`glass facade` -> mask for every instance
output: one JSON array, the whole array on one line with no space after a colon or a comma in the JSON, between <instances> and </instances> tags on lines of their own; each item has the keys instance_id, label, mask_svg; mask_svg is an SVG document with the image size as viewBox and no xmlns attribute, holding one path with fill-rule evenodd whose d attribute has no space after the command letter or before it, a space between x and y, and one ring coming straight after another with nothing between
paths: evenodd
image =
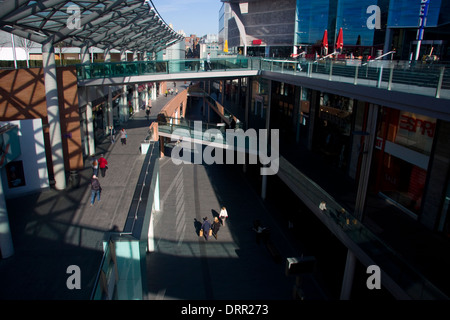
<instances>
[{"instance_id":1,"label":"glass facade","mask_svg":"<svg viewBox=\"0 0 450 320\"><path fill-rule=\"evenodd\" d=\"M388 8L388 0L372 1L374 0L362 0L358 1L350 0L325 0L315 1L297 0L296 33L296 44L311 45L320 45L325 30L328 31L329 52L334 45L339 29L342 28L344 36L344 45L351 45L372 46L384 42L384 34L386 22L386 15ZM368 8L375 5L380 8L379 14L374 12ZM379 29L372 26L374 19L379 19Z\"/></svg>"},{"instance_id":2,"label":"glass facade","mask_svg":"<svg viewBox=\"0 0 450 320\"><path fill-rule=\"evenodd\" d=\"M420 1L396 0L390 0L388 20L388 27L393 28L397 27L410 28L418 27L419 19L419 14L421 2ZM441 0L430 0L428 10L426 25L428 27L435 27L438 25L438 21L441 7Z\"/></svg>"},{"instance_id":3,"label":"glass facade","mask_svg":"<svg viewBox=\"0 0 450 320\"><path fill-rule=\"evenodd\" d=\"M376 164L374 167L377 171L376 178L374 182L375 190L386 196L413 214L419 214L423 195L426 183L427 171L436 128L436 119L425 116L403 111L387 108L383 108L377 134L374 159Z\"/></svg>"},{"instance_id":4,"label":"glass facade","mask_svg":"<svg viewBox=\"0 0 450 320\"><path fill-rule=\"evenodd\" d=\"M296 25L296 44L315 44L321 41L324 33L325 29L329 28L328 20L329 16L329 11L328 0L324 1L313 1L297 0Z\"/></svg>"}]
</instances>

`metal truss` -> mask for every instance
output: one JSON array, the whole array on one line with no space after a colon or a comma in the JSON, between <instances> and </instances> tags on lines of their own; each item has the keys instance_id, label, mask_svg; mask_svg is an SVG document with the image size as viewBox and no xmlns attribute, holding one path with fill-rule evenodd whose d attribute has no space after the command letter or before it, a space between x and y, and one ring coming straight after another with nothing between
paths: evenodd
<instances>
[{"instance_id":1,"label":"metal truss","mask_svg":"<svg viewBox=\"0 0 450 320\"><path fill-rule=\"evenodd\" d=\"M128 1L122 0L90 0L78 1L56 0L33 1L17 0L5 0L0 2L0 29L44 45L50 43L54 45L62 42L67 46L94 46L101 49L110 49L146 52L157 52L176 42L183 40L184 38L167 25L150 5L149 1L135 0Z\"/></svg>"}]
</instances>

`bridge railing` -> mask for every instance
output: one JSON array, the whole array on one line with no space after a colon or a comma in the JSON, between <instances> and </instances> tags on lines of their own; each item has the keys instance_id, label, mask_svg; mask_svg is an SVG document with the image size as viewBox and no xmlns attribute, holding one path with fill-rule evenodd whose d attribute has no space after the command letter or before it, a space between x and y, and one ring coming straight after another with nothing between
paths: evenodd
<instances>
[{"instance_id":1,"label":"bridge railing","mask_svg":"<svg viewBox=\"0 0 450 320\"><path fill-rule=\"evenodd\" d=\"M117 62L82 64L77 64L77 76L79 80L84 80L119 77L164 74L190 73L195 72L249 70L266 71L341 82L374 87L390 90L407 92L450 99L450 68L444 65L420 63L412 63L408 61L373 60L366 62L357 59L337 60L329 59L317 60L271 59L256 57L233 56L229 58L223 58L211 59L208 66L206 59L194 59L139 61L131 62Z\"/></svg>"},{"instance_id":2,"label":"bridge railing","mask_svg":"<svg viewBox=\"0 0 450 320\"><path fill-rule=\"evenodd\" d=\"M102 78L145 75L156 74L161 74L208 71L207 62L205 59L181 59L179 60L160 60L124 62L113 62L82 64L77 65L77 76L79 80L97 79ZM259 64L255 63L254 67L250 59L243 57L234 57L228 58L211 59L210 64L211 70L216 70L226 71L230 70L259 68Z\"/></svg>"}]
</instances>

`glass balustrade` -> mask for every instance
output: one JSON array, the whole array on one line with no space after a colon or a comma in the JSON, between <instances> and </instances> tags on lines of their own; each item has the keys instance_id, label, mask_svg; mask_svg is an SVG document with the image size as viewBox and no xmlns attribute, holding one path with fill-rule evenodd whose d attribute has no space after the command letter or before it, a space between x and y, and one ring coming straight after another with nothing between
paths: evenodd
<instances>
[{"instance_id":1,"label":"glass balustrade","mask_svg":"<svg viewBox=\"0 0 450 320\"><path fill-rule=\"evenodd\" d=\"M333 220L349 238L383 270L393 280L413 299L446 299L445 295L426 279L420 272L416 270L405 260L354 217L352 213L337 202L334 198L285 159L280 156L279 169L302 194L319 207L322 202L325 203L326 210L322 210L322 214Z\"/></svg>"},{"instance_id":2,"label":"glass balustrade","mask_svg":"<svg viewBox=\"0 0 450 320\"><path fill-rule=\"evenodd\" d=\"M338 60L328 59L312 61L304 60L285 60L236 56L232 58L211 59L211 71L235 71L244 70L267 71L349 83L357 85L376 87L396 91L400 91L431 96L450 98L450 71L443 65L437 65L417 63L406 61L374 60L365 63L359 60ZM86 80L117 77L198 72L205 72L206 59L183 59L179 60L120 62L77 64L77 75L79 80Z\"/></svg>"},{"instance_id":3,"label":"glass balustrade","mask_svg":"<svg viewBox=\"0 0 450 320\"><path fill-rule=\"evenodd\" d=\"M442 90L450 91L450 71L443 66L401 63L388 61L376 61L365 63L360 62L324 60L314 61L298 61L243 57L230 59L211 59L212 71L245 70L256 70L310 77L401 91L411 92L412 88L418 89L415 93L435 96L442 95ZM281 157L280 162L280 169L307 198L318 205L324 200L328 209L322 212L335 222L343 232L380 266L388 275L414 299L445 299L444 295L406 261L378 238L349 212L338 203L333 198L301 172ZM137 62L121 62L78 65L77 72L79 79L92 79L109 77L169 73L196 72L204 70L204 59ZM227 143L225 126L182 119L168 118L158 122L158 130L162 133L173 134L175 130L182 129L186 136L197 140ZM211 96L205 95L206 100L225 116L233 116ZM215 136L206 134L209 129L214 129ZM422 88L432 89L429 91L421 91Z\"/></svg>"}]
</instances>

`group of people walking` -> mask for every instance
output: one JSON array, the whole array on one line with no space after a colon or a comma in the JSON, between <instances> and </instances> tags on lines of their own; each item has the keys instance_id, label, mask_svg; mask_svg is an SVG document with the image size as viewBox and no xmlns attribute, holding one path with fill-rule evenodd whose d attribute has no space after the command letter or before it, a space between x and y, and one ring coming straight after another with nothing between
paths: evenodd
<instances>
[{"instance_id":1,"label":"group of people walking","mask_svg":"<svg viewBox=\"0 0 450 320\"><path fill-rule=\"evenodd\" d=\"M105 178L106 172L108 168L108 162L102 153L98 159L93 154L91 157L91 162L93 173L90 183L91 187L91 201L90 206L93 206L96 198L99 203L101 200L101 193L102 189L98 177L99 170L100 170L101 176Z\"/></svg>"},{"instance_id":2,"label":"group of people walking","mask_svg":"<svg viewBox=\"0 0 450 320\"><path fill-rule=\"evenodd\" d=\"M98 178L99 178L99 170L102 177L106 177L106 172L108 168L108 162L102 153L98 158L94 155L91 156L92 176L90 181L91 189L91 195L90 206L93 206L96 198L99 203L101 200L101 194L102 188ZM127 132L123 127L120 132L121 145L126 145L127 137ZM111 135L111 143L115 143L115 130L111 125L110 129Z\"/></svg>"},{"instance_id":3,"label":"group of people walking","mask_svg":"<svg viewBox=\"0 0 450 320\"><path fill-rule=\"evenodd\" d=\"M218 233L220 229L221 225L225 226L225 222L228 217L228 215L227 211L225 207L222 207L218 217L214 217L214 221L211 223L208 219L208 217L204 217L203 220L199 234L201 236L205 237L206 240L208 240L209 236L214 236L217 241L218 237Z\"/></svg>"}]
</instances>

